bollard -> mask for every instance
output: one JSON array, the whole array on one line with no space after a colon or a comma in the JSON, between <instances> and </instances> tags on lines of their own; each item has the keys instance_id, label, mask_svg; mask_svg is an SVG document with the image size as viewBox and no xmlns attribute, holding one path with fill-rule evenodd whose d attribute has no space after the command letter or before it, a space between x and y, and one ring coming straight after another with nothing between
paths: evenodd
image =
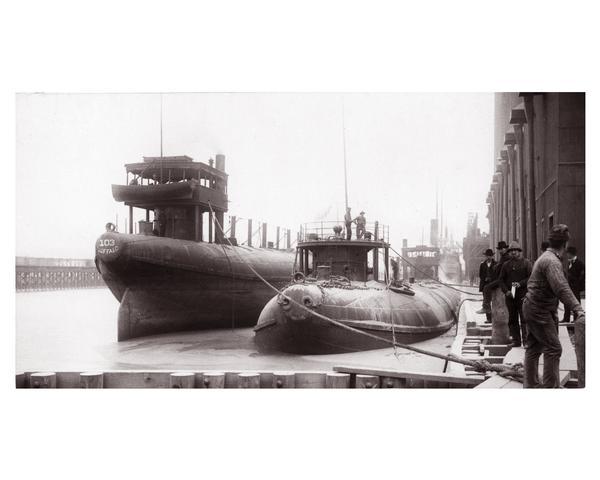
<instances>
[{"instance_id":1,"label":"bollard","mask_svg":"<svg viewBox=\"0 0 600 480\"><path fill-rule=\"evenodd\" d=\"M30 384L31 388L56 388L56 374L52 372L38 372L30 375Z\"/></svg>"},{"instance_id":2,"label":"bollard","mask_svg":"<svg viewBox=\"0 0 600 480\"><path fill-rule=\"evenodd\" d=\"M326 377L326 388L349 388L350 384L350 374L345 373L329 372Z\"/></svg>"},{"instance_id":3,"label":"bollard","mask_svg":"<svg viewBox=\"0 0 600 480\"><path fill-rule=\"evenodd\" d=\"M224 388L225 380L225 374L220 372L210 372L204 374L203 379L203 384L204 388Z\"/></svg>"},{"instance_id":4,"label":"bollard","mask_svg":"<svg viewBox=\"0 0 600 480\"><path fill-rule=\"evenodd\" d=\"M273 388L274 386L274 376L273 372L259 372L260 374L260 388Z\"/></svg>"},{"instance_id":5,"label":"bollard","mask_svg":"<svg viewBox=\"0 0 600 480\"><path fill-rule=\"evenodd\" d=\"M295 374L292 372L275 372L273 379L275 388L295 388Z\"/></svg>"},{"instance_id":6,"label":"bollard","mask_svg":"<svg viewBox=\"0 0 600 480\"><path fill-rule=\"evenodd\" d=\"M578 388L585 388L585 317L583 316L574 321L574 340L578 372L577 376Z\"/></svg>"},{"instance_id":7,"label":"bollard","mask_svg":"<svg viewBox=\"0 0 600 480\"><path fill-rule=\"evenodd\" d=\"M260 388L260 373L239 373L238 376L238 388Z\"/></svg>"},{"instance_id":8,"label":"bollard","mask_svg":"<svg viewBox=\"0 0 600 480\"><path fill-rule=\"evenodd\" d=\"M103 388L103 372L81 372L80 375L80 388Z\"/></svg>"},{"instance_id":9,"label":"bollard","mask_svg":"<svg viewBox=\"0 0 600 480\"><path fill-rule=\"evenodd\" d=\"M195 374L192 372L175 372L170 374L170 388L195 388Z\"/></svg>"},{"instance_id":10,"label":"bollard","mask_svg":"<svg viewBox=\"0 0 600 480\"><path fill-rule=\"evenodd\" d=\"M379 376L367 375L357 374L356 379L355 388L378 388L379 384Z\"/></svg>"},{"instance_id":11,"label":"bollard","mask_svg":"<svg viewBox=\"0 0 600 480\"><path fill-rule=\"evenodd\" d=\"M508 320L508 310L506 306L505 296L500 287L493 289L491 306L492 312L492 332L491 343L497 345L510 343L509 337Z\"/></svg>"},{"instance_id":12,"label":"bollard","mask_svg":"<svg viewBox=\"0 0 600 480\"><path fill-rule=\"evenodd\" d=\"M406 380L401 378L389 377L382 377L381 382L381 388L405 388L406 386Z\"/></svg>"},{"instance_id":13,"label":"bollard","mask_svg":"<svg viewBox=\"0 0 600 480\"><path fill-rule=\"evenodd\" d=\"M25 373L17 373L15 378L16 382L15 387L18 388L25 388L26 386L26 377Z\"/></svg>"}]
</instances>

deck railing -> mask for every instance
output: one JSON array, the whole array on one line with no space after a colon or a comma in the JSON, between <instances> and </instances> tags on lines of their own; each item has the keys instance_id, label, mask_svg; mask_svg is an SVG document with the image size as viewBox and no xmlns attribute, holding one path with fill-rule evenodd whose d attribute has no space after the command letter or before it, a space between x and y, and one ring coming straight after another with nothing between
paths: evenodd
<instances>
[{"instance_id":1,"label":"deck railing","mask_svg":"<svg viewBox=\"0 0 600 480\"><path fill-rule=\"evenodd\" d=\"M344 220L332 221L313 222L305 223L300 226L300 230L298 238L300 242L304 241L323 240L338 238L346 238L346 229ZM389 243L389 226L376 222L367 222L365 228L365 235L362 240L382 241ZM357 226L354 222L352 225L352 240L357 240ZM334 228L341 227L340 235L336 235Z\"/></svg>"}]
</instances>

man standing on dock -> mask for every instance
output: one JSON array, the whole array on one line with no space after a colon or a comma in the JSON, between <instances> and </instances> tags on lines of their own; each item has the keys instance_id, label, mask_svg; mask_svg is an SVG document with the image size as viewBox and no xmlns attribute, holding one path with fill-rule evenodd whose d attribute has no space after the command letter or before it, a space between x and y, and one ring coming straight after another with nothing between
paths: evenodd
<instances>
[{"instance_id":1,"label":"man standing on dock","mask_svg":"<svg viewBox=\"0 0 600 480\"><path fill-rule=\"evenodd\" d=\"M522 250L520 246L517 242L511 242L508 249L510 259L503 264L499 277L501 289L505 295L505 300L509 315L509 322L508 326L512 340L512 347L520 347L522 342L526 344L527 332L526 323L523 318L522 311L522 305L527 289L527 283L532 271L532 266L530 261L522 257Z\"/></svg>"},{"instance_id":2,"label":"man standing on dock","mask_svg":"<svg viewBox=\"0 0 600 480\"><path fill-rule=\"evenodd\" d=\"M494 272L497 263L494 258L493 250L488 248L484 253L486 259L480 264L479 271L479 292L483 292L483 300L482 309L478 312L486 313L487 320L491 322L491 312L486 312L486 304L489 310L491 303L491 290L485 288L492 280L494 276Z\"/></svg>"},{"instance_id":3,"label":"man standing on dock","mask_svg":"<svg viewBox=\"0 0 600 480\"><path fill-rule=\"evenodd\" d=\"M527 293L523 305L523 312L528 328L528 337L524 365L525 371L524 388L560 388L560 377L559 366L562 349L558 334L558 316L557 311L559 299L568 308L575 313L576 320L585 315L583 308L573 293L564 274L561 258L565 250L565 246L569 239L568 227L563 224L553 226L548 239L550 246L536 261L527 285ZM540 385L538 372L539 368L539 356L544 355L543 377Z\"/></svg>"},{"instance_id":4,"label":"man standing on dock","mask_svg":"<svg viewBox=\"0 0 600 480\"><path fill-rule=\"evenodd\" d=\"M491 307L492 291L499 286L499 275L503 264L509 259L508 246L505 241L499 241L496 248L500 254L500 258L494 269L492 281L485 286L483 290L483 302L482 309L476 312L479 314L485 313L488 317L485 323L490 323L491 321L490 317L492 312Z\"/></svg>"}]
</instances>

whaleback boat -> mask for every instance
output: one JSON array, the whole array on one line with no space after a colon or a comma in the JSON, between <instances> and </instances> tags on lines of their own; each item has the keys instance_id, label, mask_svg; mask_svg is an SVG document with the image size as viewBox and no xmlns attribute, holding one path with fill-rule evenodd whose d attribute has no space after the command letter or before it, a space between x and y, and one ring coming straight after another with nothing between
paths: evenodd
<instances>
[{"instance_id":1,"label":"whaleback boat","mask_svg":"<svg viewBox=\"0 0 600 480\"><path fill-rule=\"evenodd\" d=\"M106 284L120 303L118 318L118 341L147 335L197 329L254 326L262 308L272 296L272 290L256 276L257 272L275 286L282 287L289 282L294 260L290 247L290 232L287 230L287 250L238 245L234 234L227 239L223 230L224 216L228 206L225 157L217 154L215 163L195 162L188 156L158 157L144 157L142 162L126 164L126 185L112 185L113 198L129 207L128 233L120 233L114 224L108 223L105 231L96 242L95 264ZM145 219L139 221L138 233L134 233L134 207L145 210Z\"/></svg>"},{"instance_id":2,"label":"whaleback boat","mask_svg":"<svg viewBox=\"0 0 600 480\"><path fill-rule=\"evenodd\" d=\"M438 336L453 326L460 295L454 290L437 282L408 283L397 278L389 278L389 228L377 223L370 225L364 238L347 240L340 235L341 229L334 221L332 235L328 234L324 224L306 225L301 229L300 241L297 245L293 281L276 296L269 301L262 311L254 329L256 346L262 351L280 351L299 354L330 354L391 347L392 340L401 343L413 343Z\"/></svg>"}]
</instances>

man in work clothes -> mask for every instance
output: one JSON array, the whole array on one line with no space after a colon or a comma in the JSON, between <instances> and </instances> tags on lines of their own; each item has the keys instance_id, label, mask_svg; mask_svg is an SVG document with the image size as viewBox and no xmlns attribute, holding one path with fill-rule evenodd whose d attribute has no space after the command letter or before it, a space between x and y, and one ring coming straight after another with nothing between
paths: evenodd
<instances>
[{"instance_id":1,"label":"man in work clothes","mask_svg":"<svg viewBox=\"0 0 600 480\"><path fill-rule=\"evenodd\" d=\"M492 290L500 285L498 278L503 264L509 259L508 251L508 246L505 241L499 241L497 245L496 249L500 254L500 258L495 267L493 272L492 281L485 286L483 292L483 302L482 309L476 312L479 314L483 313L491 315L491 308ZM490 323L492 319L488 318L485 323Z\"/></svg>"},{"instance_id":2,"label":"man in work clothes","mask_svg":"<svg viewBox=\"0 0 600 480\"><path fill-rule=\"evenodd\" d=\"M352 232L352 224L354 220L352 218L351 212L351 208L347 206L346 211L346 212L344 216L345 225L346 229L346 238L347 240L351 240Z\"/></svg>"},{"instance_id":3,"label":"man in work clothes","mask_svg":"<svg viewBox=\"0 0 600 480\"><path fill-rule=\"evenodd\" d=\"M491 305L491 291L485 288L492 280L494 276L494 271L497 263L494 258L494 254L492 249L487 249L484 253L486 259L480 264L479 271L479 292L482 292L484 296L482 307L483 313L485 312L485 305ZM486 313L487 321L491 321L491 313Z\"/></svg>"},{"instance_id":4,"label":"man in work clothes","mask_svg":"<svg viewBox=\"0 0 600 480\"><path fill-rule=\"evenodd\" d=\"M505 295L505 300L509 315L509 321L508 325L513 347L520 347L522 342L526 344L527 332L526 323L523 318L522 311L522 306L523 300L527 291L527 283L532 271L532 265L530 261L522 257L522 250L520 246L517 242L511 242L508 249L510 259L503 264L499 277L501 289ZM521 321L519 325L519 318Z\"/></svg>"},{"instance_id":5,"label":"man in work clothes","mask_svg":"<svg viewBox=\"0 0 600 480\"><path fill-rule=\"evenodd\" d=\"M575 247L569 246L566 251L567 257L569 263L567 269L567 277L569 285L573 293L579 302L581 302L581 292L585 290L585 267L583 262L577 258L577 251ZM570 322L572 313L565 305L563 320L563 322Z\"/></svg>"},{"instance_id":6,"label":"man in work clothes","mask_svg":"<svg viewBox=\"0 0 600 480\"><path fill-rule=\"evenodd\" d=\"M357 228L357 238L361 239L364 238L366 230L366 217L364 216L365 212L361 211L359 215L355 220L356 220Z\"/></svg>"},{"instance_id":7,"label":"man in work clothes","mask_svg":"<svg viewBox=\"0 0 600 480\"><path fill-rule=\"evenodd\" d=\"M558 335L558 318L557 311L559 299L568 308L574 312L577 319L585 315L582 307L574 295L564 274L561 258L569 238L568 226L561 224L553 226L548 239L550 246L536 261L527 285L527 293L523 305L523 312L528 330L528 335L524 366L525 370L524 388L559 388L560 384L559 365L562 349ZM540 385L538 372L539 366L539 356L544 354L544 365L542 382Z\"/></svg>"}]
</instances>

